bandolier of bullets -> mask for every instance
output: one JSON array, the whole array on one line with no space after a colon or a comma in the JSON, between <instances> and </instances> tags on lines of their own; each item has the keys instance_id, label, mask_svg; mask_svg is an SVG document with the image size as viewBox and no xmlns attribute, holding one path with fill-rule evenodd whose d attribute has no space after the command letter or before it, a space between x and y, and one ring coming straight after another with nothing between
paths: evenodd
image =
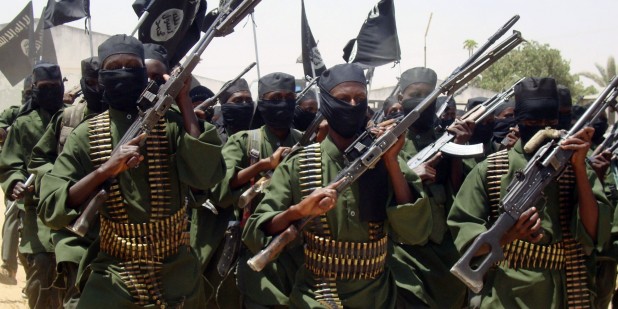
<instances>
[{"instance_id":1,"label":"bandolier of bullets","mask_svg":"<svg viewBox=\"0 0 618 309\"><path fill-rule=\"evenodd\" d=\"M575 189L575 176L571 166L569 164L558 180L560 189L559 195L560 209L560 222L563 240L566 253L566 281L567 304L569 308L589 308L592 306L590 292L588 286L588 274L585 263L585 258L583 249L580 243L576 241L570 229L572 220L573 206L573 201Z\"/></svg>"},{"instance_id":2,"label":"bandolier of bullets","mask_svg":"<svg viewBox=\"0 0 618 309\"><path fill-rule=\"evenodd\" d=\"M300 171L300 177L299 179L302 199L304 199L315 190L323 186L322 178L321 149L319 144L317 143L305 147L299 155ZM315 272L311 272L316 276L315 285L313 289L315 294L315 299L326 307L331 309L344 308L338 294L335 278L324 276L318 276ZM309 222L306 229L323 236L330 238L331 234L327 219L326 214L322 214Z\"/></svg>"},{"instance_id":3,"label":"bandolier of bullets","mask_svg":"<svg viewBox=\"0 0 618 309\"><path fill-rule=\"evenodd\" d=\"M148 137L146 145L151 203L151 217L148 223L129 223L124 200L117 181L112 182L109 191L109 198L106 202L109 218L101 215L100 245L102 252L122 261L120 276L138 306L154 304L161 308L169 307L163 296L161 280L162 263L164 259L178 253L181 245L189 246L188 219L185 206L173 214L169 215L169 207L171 191L171 181L169 177L169 150L165 127L165 121L161 120ZM112 153L109 116L108 111L92 119L90 126L91 158L96 167L107 161Z\"/></svg>"},{"instance_id":4,"label":"bandolier of bullets","mask_svg":"<svg viewBox=\"0 0 618 309\"><path fill-rule=\"evenodd\" d=\"M516 240L502 248L506 259L497 264L504 267L513 268L538 268L560 270L565 269L567 302L568 308L587 308L591 307L584 253L580 243L575 240L570 230L570 225L573 208L573 193L575 189L575 177L569 164L558 180L559 188L560 225L562 234L562 241L551 245L538 245L520 240ZM504 150L488 156L488 188L490 203L490 220L495 221L500 211L499 207L501 183L501 178L508 173L508 152Z\"/></svg>"}]
</instances>

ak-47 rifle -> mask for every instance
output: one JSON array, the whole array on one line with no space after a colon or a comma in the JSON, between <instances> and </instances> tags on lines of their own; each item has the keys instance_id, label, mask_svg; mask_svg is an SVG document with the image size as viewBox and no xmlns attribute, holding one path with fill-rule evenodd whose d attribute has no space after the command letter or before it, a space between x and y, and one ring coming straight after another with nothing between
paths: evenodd
<instances>
[{"instance_id":1,"label":"ak-47 rifle","mask_svg":"<svg viewBox=\"0 0 618 309\"><path fill-rule=\"evenodd\" d=\"M255 182L250 188L243 192L239 198L237 205L241 209L246 207L259 193L263 192L263 190L270 182L273 172L274 171L268 171L265 175ZM322 114L318 111L314 119L305 131L300 139L289 151L282 154L282 159L290 153L294 152L301 147L307 146L315 141L320 124L324 118ZM307 86L297 97L296 104L300 101L302 97L312 86L316 84L319 77L316 77L311 80ZM315 98L317 99L319 106L319 91Z\"/></svg>"},{"instance_id":2,"label":"ak-47 rifle","mask_svg":"<svg viewBox=\"0 0 618 309\"><path fill-rule=\"evenodd\" d=\"M187 57L183 64L175 69L165 84L159 87L154 82L150 83L141 95L138 101L140 108L139 116L127 131L117 145L122 145L142 134L148 135L158 122L167 112L187 80L199 62L201 55L214 37L230 34L238 23L253 11L255 7L262 0L244 0L241 2L235 1L238 5L231 6L232 1L227 1L220 6L218 15L210 27ZM72 225L66 227L70 230L81 237L85 235L99 208L107 198L106 188L102 188L86 205L81 214ZM105 182L107 186L116 181L116 179L110 179ZM113 149L112 155L120 148ZM146 142L143 138L141 145Z\"/></svg>"},{"instance_id":3,"label":"ak-47 rifle","mask_svg":"<svg viewBox=\"0 0 618 309\"><path fill-rule=\"evenodd\" d=\"M201 110L203 111L210 107L215 105L220 96L232 86L236 82L241 78L256 65L255 61L248 66L239 74L235 78L230 81L226 82L218 92L212 97L204 101L194 108L194 110ZM220 103L225 103L224 101Z\"/></svg>"},{"instance_id":4,"label":"ak-47 rifle","mask_svg":"<svg viewBox=\"0 0 618 309\"><path fill-rule=\"evenodd\" d=\"M417 167L432 158L439 152L445 153L452 156L465 158L478 156L484 154L484 149L482 144L468 145L459 145L451 142L456 137L451 133L447 132L437 140L420 151L407 162L408 167L412 169ZM495 95L464 114L461 119L464 120L472 119L475 123L479 123L494 112L497 107L504 103L513 95L515 86L520 83L523 79L521 79L507 90L501 93Z\"/></svg>"},{"instance_id":5,"label":"ak-47 rifle","mask_svg":"<svg viewBox=\"0 0 618 309\"><path fill-rule=\"evenodd\" d=\"M17 207L18 200L14 200L9 204L5 212L5 218L11 216L12 213L16 206ZM30 174L24 184L24 187L27 188L33 184L35 180L36 176L35 174Z\"/></svg>"},{"instance_id":6,"label":"ak-47 rifle","mask_svg":"<svg viewBox=\"0 0 618 309\"><path fill-rule=\"evenodd\" d=\"M612 148L614 141L617 136L618 125L614 124L614 125L609 135L605 138L603 142L597 146L593 152L588 158L589 161L594 160L592 159L600 154L607 148ZM605 101L605 107L612 106L616 107L616 98L618 95L618 91L614 90L607 98ZM598 112L600 113L606 108L603 108Z\"/></svg>"},{"instance_id":7,"label":"ak-47 rifle","mask_svg":"<svg viewBox=\"0 0 618 309\"><path fill-rule=\"evenodd\" d=\"M394 145L402 134L419 118L421 113L442 93L453 93L462 86L475 77L522 42L524 41L519 32L515 31L512 35L482 57L476 56L476 60L472 62L466 61L467 66L461 66L457 69L441 84L423 100L420 104L404 117L396 122L393 128L376 139L371 135L361 135L348 149L355 149L346 153L347 158L350 163L342 170L329 185L339 182L335 188L339 194L350 186L367 170L374 167L388 149ZM284 248L288 244L298 237L299 232L313 217L309 217L291 225L279 235L275 236L268 246L246 262L255 271L261 271L269 262L273 261ZM515 16L504 26L500 29L499 33L505 33L519 17ZM498 40L495 36L491 39Z\"/></svg>"},{"instance_id":8,"label":"ak-47 rifle","mask_svg":"<svg viewBox=\"0 0 618 309\"><path fill-rule=\"evenodd\" d=\"M504 259L504 255L500 243L502 237L517 221L523 212L537 204L541 199L544 188L555 180L564 170L568 164L573 153L573 150L564 150L560 146L563 141L573 136L582 129L591 123L603 108L604 102L607 96L618 87L618 77L614 77L607 88L605 88L584 114L573 126L568 132L561 133L561 137L550 141L538 149L522 172L518 172L506 190L506 194L500 202L499 207L504 210L490 229L478 235L462 256L451 269L451 272L477 294L483 288L483 278L486 272L496 263ZM471 264L472 260L483 246L488 246L490 251L485 257L479 257L478 267L473 268ZM541 131L530 140L537 140L537 135L545 133Z\"/></svg>"}]
</instances>

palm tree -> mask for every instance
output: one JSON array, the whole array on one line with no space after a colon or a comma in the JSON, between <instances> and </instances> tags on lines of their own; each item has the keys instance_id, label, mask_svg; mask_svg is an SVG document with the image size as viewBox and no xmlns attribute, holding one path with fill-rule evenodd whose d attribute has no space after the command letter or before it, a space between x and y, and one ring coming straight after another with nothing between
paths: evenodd
<instances>
[{"instance_id":1,"label":"palm tree","mask_svg":"<svg viewBox=\"0 0 618 309\"><path fill-rule=\"evenodd\" d=\"M611 80L617 73L615 60L613 56L609 56L606 67L596 64L595 65L598 71L598 74L590 72L584 72L577 74L590 79L602 88L606 88Z\"/></svg>"},{"instance_id":2,"label":"palm tree","mask_svg":"<svg viewBox=\"0 0 618 309\"><path fill-rule=\"evenodd\" d=\"M478 45L477 42L471 39L468 39L464 41L464 43L463 48L469 51L469 56L471 56L474 50Z\"/></svg>"}]
</instances>

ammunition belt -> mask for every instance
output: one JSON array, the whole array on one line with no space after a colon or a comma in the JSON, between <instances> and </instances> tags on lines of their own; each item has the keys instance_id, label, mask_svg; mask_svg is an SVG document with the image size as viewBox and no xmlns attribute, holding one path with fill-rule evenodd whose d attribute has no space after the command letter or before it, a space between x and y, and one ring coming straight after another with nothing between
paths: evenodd
<instances>
[{"instance_id":1,"label":"ammunition belt","mask_svg":"<svg viewBox=\"0 0 618 309\"><path fill-rule=\"evenodd\" d=\"M153 261L162 261L168 257L178 253L180 246L189 245L188 220L185 206L173 215L163 220L153 222L137 224L131 223L121 223L112 221L102 216L101 218L100 245L101 251L109 255L122 261L146 260Z\"/></svg>"},{"instance_id":2,"label":"ammunition belt","mask_svg":"<svg viewBox=\"0 0 618 309\"><path fill-rule=\"evenodd\" d=\"M316 276L323 277L329 277L337 279L374 279L383 273L385 264L387 248L387 236L376 241L368 242L352 242L338 241L318 236L307 231L303 232L305 244L305 267Z\"/></svg>"},{"instance_id":3,"label":"ammunition belt","mask_svg":"<svg viewBox=\"0 0 618 309\"><path fill-rule=\"evenodd\" d=\"M503 247L505 259L498 264L502 266L515 269L522 268L539 268L553 270L561 270L565 268L566 255L563 242L559 242L551 245L540 245L520 240L516 240L511 243Z\"/></svg>"},{"instance_id":4,"label":"ammunition belt","mask_svg":"<svg viewBox=\"0 0 618 309\"><path fill-rule=\"evenodd\" d=\"M508 173L509 163L507 150L502 150L492 154L487 157L487 163L488 167L487 172L488 192L490 211L489 220L494 221L499 217L499 204L501 197L501 178Z\"/></svg>"}]
</instances>

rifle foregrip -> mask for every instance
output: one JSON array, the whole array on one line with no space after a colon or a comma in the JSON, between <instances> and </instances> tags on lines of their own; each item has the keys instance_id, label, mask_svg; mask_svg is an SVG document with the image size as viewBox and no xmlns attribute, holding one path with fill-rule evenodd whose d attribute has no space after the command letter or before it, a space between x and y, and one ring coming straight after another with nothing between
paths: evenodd
<instances>
[{"instance_id":1,"label":"rifle foregrip","mask_svg":"<svg viewBox=\"0 0 618 309\"><path fill-rule=\"evenodd\" d=\"M462 256L449 271L469 287L473 292L478 293L482 290L483 286L484 276L491 267L496 263L504 259L504 254L500 245L500 240L506 232L515 222L508 214L503 213L489 230L480 234ZM485 257L479 257L481 263L476 267L472 267L471 263L476 254L484 245L490 246L490 251Z\"/></svg>"},{"instance_id":2,"label":"rifle foregrip","mask_svg":"<svg viewBox=\"0 0 618 309\"><path fill-rule=\"evenodd\" d=\"M285 230L280 234L273 239L269 245L247 261L247 263L251 269L257 272L262 271L267 264L275 260L278 256L283 250L286 246L298 237L298 230L294 224L292 224Z\"/></svg>"},{"instance_id":3,"label":"rifle foregrip","mask_svg":"<svg viewBox=\"0 0 618 309\"><path fill-rule=\"evenodd\" d=\"M81 215L76 219L74 223L66 227L69 230L81 237L85 237L86 234L90 228L91 224L94 220L97 213L99 209L108 198L108 192L104 189L102 189L92 198L84 209Z\"/></svg>"}]
</instances>

